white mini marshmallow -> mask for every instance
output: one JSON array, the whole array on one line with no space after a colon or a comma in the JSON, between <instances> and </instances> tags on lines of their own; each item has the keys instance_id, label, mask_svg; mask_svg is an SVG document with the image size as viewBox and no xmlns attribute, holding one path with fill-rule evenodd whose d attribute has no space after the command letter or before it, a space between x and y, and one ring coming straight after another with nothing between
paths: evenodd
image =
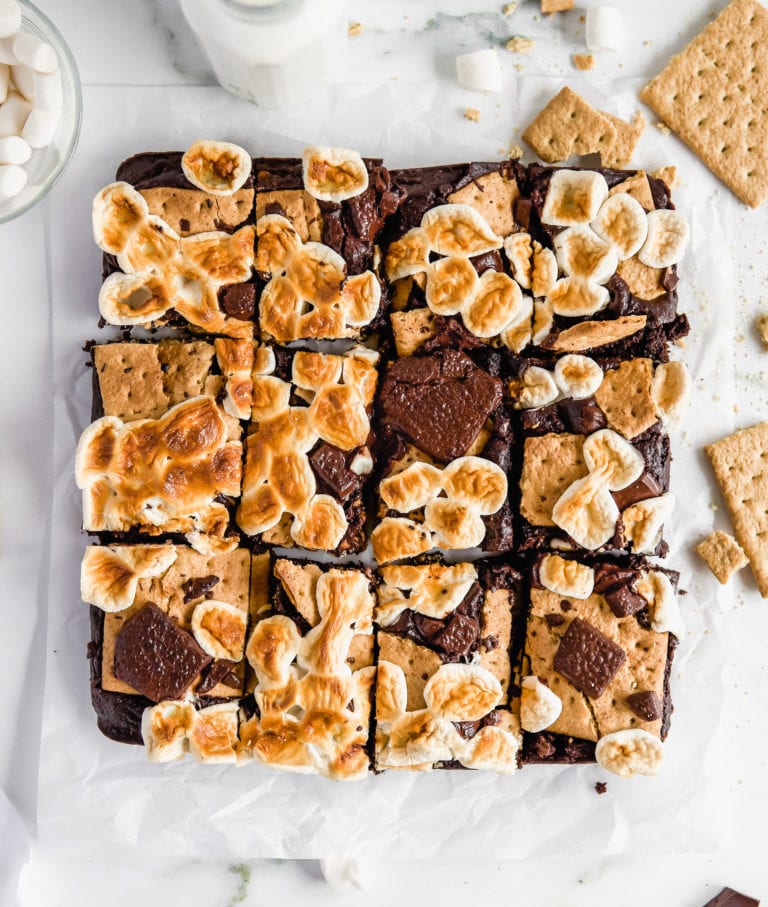
<instances>
[{"instance_id":1,"label":"white mini marshmallow","mask_svg":"<svg viewBox=\"0 0 768 907\"><path fill-rule=\"evenodd\" d=\"M9 91L10 81L10 69L8 65L0 63L0 103L3 103L6 99Z\"/></svg>"},{"instance_id":2,"label":"white mini marshmallow","mask_svg":"<svg viewBox=\"0 0 768 907\"><path fill-rule=\"evenodd\" d=\"M18 60L13 52L13 37L9 37L7 38L0 38L0 63L8 65L13 65L19 62Z\"/></svg>"},{"instance_id":3,"label":"white mini marshmallow","mask_svg":"<svg viewBox=\"0 0 768 907\"><path fill-rule=\"evenodd\" d=\"M20 193L25 186L28 178L26 171L21 167L17 165L8 164L0 166L0 200L9 199Z\"/></svg>"},{"instance_id":4,"label":"white mini marshmallow","mask_svg":"<svg viewBox=\"0 0 768 907\"><path fill-rule=\"evenodd\" d=\"M50 73L58 69L58 58L56 52L52 46L28 32L19 32L16 36L13 43L13 52L20 62L39 72Z\"/></svg>"},{"instance_id":5,"label":"white mini marshmallow","mask_svg":"<svg viewBox=\"0 0 768 907\"><path fill-rule=\"evenodd\" d=\"M34 72L34 106L42 110L53 111L59 110L63 104L63 93L61 75L60 70L50 73Z\"/></svg>"},{"instance_id":6,"label":"white mini marshmallow","mask_svg":"<svg viewBox=\"0 0 768 907\"><path fill-rule=\"evenodd\" d=\"M59 113L55 111L49 111L33 108L25 123L21 136L32 148L36 149L45 147L51 143L55 134L59 119Z\"/></svg>"},{"instance_id":7,"label":"white mini marshmallow","mask_svg":"<svg viewBox=\"0 0 768 907\"><path fill-rule=\"evenodd\" d=\"M8 136L19 136L31 111L31 104L15 91L11 91L6 101L0 107L0 138Z\"/></svg>"},{"instance_id":8,"label":"white mini marshmallow","mask_svg":"<svg viewBox=\"0 0 768 907\"><path fill-rule=\"evenodd\" d=\"M589 50L595 52L602 52L606 51L619 52L623 45L623 23L621 15L617 9L607 6L595 6L587 9L586 18L586 43Z\"/></svg>"},{"instance_id":9,"label":"white mini marshmallow","mask_svg":"<svg viewBox=\"0 0 768 907\"><path fill-rule=\"evenodd\" d=\"M2 38L15 35L21 27L21 9L16 0L0 0L0 38Z\"/></svg>"},{"instance_id":10,"label":"white mini marshmallow","mask_svg":"<svg viewBox=\"0 0 768 907\"><path fill-rule=\"evenodd\" d=\"M33 101L35 95L34 84L34 78L35 74L34 70L23 64L15 64L10 67L12 80L16 90L22 94L28 101Z\"/></svg>"},{"instance_id":11,"label":"white mini marshmallow","mask_svg":"<svg viewBox=\"0 0 768 907\"><path fill-rule=\"evenodd\" d=\"M458 81L461 87L472 90L491 92L499 92L502 87L502 71L497 52L492 49L488 49L456 56L456 66Z\"/></svg>"},{"instance_id":12,"label":"white mini marshmallow","mask_svg":"<svg viewBox=\"0 0 768 907\"><path fill-rule=\"evenodd\" d=\"M32 152L31 148L28 143L18 136L9 136L0 139L0 165L7 164L20 165L25 163L30 159Z\"/></svg>"}]
</instances>

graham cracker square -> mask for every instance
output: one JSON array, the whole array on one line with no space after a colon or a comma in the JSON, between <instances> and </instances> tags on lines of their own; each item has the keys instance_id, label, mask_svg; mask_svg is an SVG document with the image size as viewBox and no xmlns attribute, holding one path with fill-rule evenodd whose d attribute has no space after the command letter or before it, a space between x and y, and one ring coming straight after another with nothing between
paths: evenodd
<instances>
[{"instance_id":1,"label":"graham cracker square","mask_svg":"<svg viewBox=\"0 0 768 907\"><path fill-rule=\"evenodd\" d=\"M660 117L744 203L755 208L768 197L768 39L768 10L756 0L734 0L716 18L641 91L640 96Z\"/></svg>"},{"instance_id":2,"label":"graham cracker square","mask_svg":"<svg viewBox=\"0 0 768 907\"><path fill-rule=\"evenodd\" d=\"M705 451L711 463L730 514L737 539L749 558L750 566L762 596L768 599L768 421L736 433L706 447Z\"/></svg>"},{"instance_id":3,"label":"graham cracker square","mask_svg":"<svg viewBox=\"0 0 768 907\"><path fill-rule=\"evenodd\" d=\"M733 574L748 564L748 559L738 542L729 534L721 531L716 531L697 545L696 550L721 584L726 584Z\"/></svg>"}]
</instances>

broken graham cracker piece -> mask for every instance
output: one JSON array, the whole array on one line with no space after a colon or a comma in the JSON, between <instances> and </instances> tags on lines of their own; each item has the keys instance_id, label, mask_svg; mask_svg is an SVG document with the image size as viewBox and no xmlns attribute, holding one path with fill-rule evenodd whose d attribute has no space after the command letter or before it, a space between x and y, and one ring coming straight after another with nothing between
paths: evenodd
<instances>
[{"instance_id":1,"label":"broken graham cracker piece","mask_svg":"<svg viewBox=\"0 0 768 907\"><path fill-rule=\"evenodd\" d=\"M599 112L577 93L566 85L537 115L523 133L522 137L545 162L552 163L565 160L575 155L583 155L598 152L614 146L617 140L617 130L609 117Z\"/></svg>"},{"instance_id":2,"label":"broken graham cracker piece","mask_svg":"<svg viewBox=\"0 0 768 907\"><path fill-rule=\"evenodd\" d=\"M728 508L737 539L749 558L750 566L762 596L768 599L768 421L738 432L707 446L705 452L710 460L718 483Z\"/></svg>"},{"instance_id":3,"label":"broken graham cracker piece","mask_svg":"<svg viewBox=\"0 0 768 907\"><path fill-rule=\"evenodd\" d=\"M761 314L755 320L755 326L759 337L764 348L768 349L768 314Z\"/></svg>"},{"instance_id":4,"label":"broken graham cracker piece","mask_svg":"<svg viewBox=\"0 0 768 907\"><path fill-rule=\"evenodd\" d=\"M588 71L593 69L595 65L595 58L593 54L572 54L572 60L573 64L576 69L582 71Z\"/></svg>"},{"instance_id":5,"label":"broken graham cracker piece","mask_svg":"<svg viewBox=\"0 0 768 907\"><path fill-rule=\"evenodd\" d=\"M727 533L717 530L696 546L696 550L721 584L726 584L733 575L749 563L743 549L733 537Z\"/></svg>"},{"instance_id":6,"label":"broken graham cracker piece","mask_svg":"<svg viewBox=\"0 0 768 907\"><path fill-rule=\"evenodd\" d=\"M768 196L768 104L768 11L758 0L734 0L717 17L640 92L640 97L701 159L745 204L757 208Z\"/></svg>"},{"instance_id":7,"label":"broken graham cracker piece","mask_svg":"<svg viewBox=\"0 0 768 907\"><path fill-rule=\"evenodd\" d=\"M574 5L574 0L541 0L541 13L551 13L565 11L572 9Z\"/></svg>"},{"instance_id":8,"label":"broken graham cracker piece","mask_svg":"<svg viewBox=\"0 0 768 907\"><path fill-rule=\"evenodd\" d=\"M646 125L645 119L641 112L636 112L631 122L629 123L616 116L606 113L602 114L608 117L615 128L617 137L615 143L611 146L600 150L602 167L620 169L626 167L631 161L634 151Z\"/></svg>"}]
</instances>

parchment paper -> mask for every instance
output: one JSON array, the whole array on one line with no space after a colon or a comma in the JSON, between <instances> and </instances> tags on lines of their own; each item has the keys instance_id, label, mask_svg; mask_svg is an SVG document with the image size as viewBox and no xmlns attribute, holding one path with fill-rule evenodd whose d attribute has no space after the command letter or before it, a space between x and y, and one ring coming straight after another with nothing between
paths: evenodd
<instances>
[{"instance_id":1,"label":"parchment paper","mask_svg":"<svg viewBox=\"0 0 768 907\"><path fill-rule=\"evenodd\" d=\"M383 156L390 166L424 165L474 159L496 159L559 84L553 80L520 78L500 96L468 95L447 81L337 88L331 97L298 113L274 114L253 109L212 88L86 90L84 129L80 151L51 204L55 419L55 455L47 671L40 774L39 831L42 845L55 843L57 856L89 856L134 850L146 862L156 857L299 858L330 856L510 858L566 853L687 852L717 849L727 836L729 809L723 791L724 766L715 745L725 689L722 674L728 637L722 615L730 602L690 549L714 523L713 488L700 447L733 428L733 400L731 274L715 183L681 146L649 127L635 159L649 169L671 162L664 152L671 149L684 181L674 198L692 222L692 246L681 268L680 301L694 323L685 354L695 382L692 404L683 432L674 439L672 486L679 504L666 534L671 546L668 564L681 571L682 609L689 632L678 650L672 680L675 711L663 772L655 778L618 779L594 767L528 767L510 779L476 772L392 773L349 785L261 768L148 763L141 748L118 745L100 736L90 704L85 649L88 633L88 611L78 598L79 561L86 540L80 535L81 501L72 476L75 442L90 420L90 376L81 347L86 338L108 339L115 334L96 330L100 255L91 238L90 208L93 195L112 178L118 161L139 150L183 148L199 136L239 141L255 154L295 154L312 141L356 147L366 154ZM591 100L616 114L630 115L638 82L627 81L590 94ZM465 121L460 114L468 104L482 110L480 123ZM594 781L608 780L608 794L596 796Z\"/></svg>"}]
</instances>

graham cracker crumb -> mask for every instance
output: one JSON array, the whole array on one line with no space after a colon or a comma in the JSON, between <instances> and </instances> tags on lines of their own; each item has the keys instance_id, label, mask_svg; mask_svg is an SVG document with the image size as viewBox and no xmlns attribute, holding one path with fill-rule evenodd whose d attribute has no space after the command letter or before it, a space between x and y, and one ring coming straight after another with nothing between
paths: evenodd
<instances>
[{"instance_id":1,"label":"graham cracker crumb","mask_svg":"<svg viewBox=\"0 0 768 907\"><path fill-rule=\"evenodd\" d=\"M665 135L669 135L671 131L667 125L661 121L657 121L654 125L661 133Z\"/></svg>"},{"instance_id":2,"label":"graham cracker crumb","mask_svg":"<svg viewBox=\"0 0 768 907\"><path fill-rule=\"evenodd\" d=\"M652 172L651 177L662 180L670 190L677 188L680 184L680 180L678 175L677 168L673 165L667 165Z\"/></svg>"},{"instance_id":3,"label":"graham cracker crumb","mask_svg":"<svg viewBox=\"0 0 768 907\"><path fill-rule=\"evenodd\" d=\"M502 8L502 14L506 16L511 16L516 10L518 6L518 2L510 2L505 4Z\"/></svg>"},{"instance_id":4,"label":"graham cracker crumb","mask_svg":"<svg viewBox=\"0 0 768 907\"><path fill-rule=\"evenodd\" d=\"M541 0L541 13L551 13L564 11L572 9L574 4L574 0Z\"/></svg>"},{"instance_id":5,"label":"graham cracker crumb","mask_svg":"<svg viewBox=\"0 0 768 907\"><path fill-rule=\"evenodd\" d=\"M515 53L528 54L534 48L535 44L534 40L523 36L514 36L507 41L505 45L506 49Z\"/></svg>"},{"instance_id":6,"label":"graham cracker crumb","mask_svg":"<svg viewBox=\"0 0 768 907\"><path fill-rule=\"evenodd\" d=\"M524 152L522 146L515 144L510 144L506 152L508 159L513 160L518 160L522 158Z\"/></svg>"},{"instance_id":7,"label":"graham cracker crumb","mask_svg":"<svg viewBox=\"0 0 768 907\"><path fill-rule=\"evenodd\" d=\"M768 314L761 314L755 320L755 326L762 344L764 348L768 350Z\"/></svg>"},{"instance_id":8,"label":"graham cracker crumb","mask_svg":"<svg viewBox=\"0 0 768 907\"><path fill-rule=\"evenodd\" d=\"M584 71L593 70L595 63L595 57L591 54L574 54L572 57L573 65L577 70Z\"/></svg>"},{"instance_id":9,"label":"graham cracker crumb","mask_svg":"<svg viewBox=\"0 0 768 907\"><path fill-rule=\"evenodd\" d=\"M364 31L364 27L363 23L359 22L353 22L349 23L348 30L348 36L356 36L360 34Z\"/></svg>"},{"instance_id":10,"label":"graham cracker crumb","mask_svg":"<svg viewBox=\"0 0 768 907\"><path fill-rule=\"evenodd\" d=\"M479 122L481 117L481 111L475 108L466 108L463 115L465 119L475 122Z\"/></svg>"}]
</instances>

